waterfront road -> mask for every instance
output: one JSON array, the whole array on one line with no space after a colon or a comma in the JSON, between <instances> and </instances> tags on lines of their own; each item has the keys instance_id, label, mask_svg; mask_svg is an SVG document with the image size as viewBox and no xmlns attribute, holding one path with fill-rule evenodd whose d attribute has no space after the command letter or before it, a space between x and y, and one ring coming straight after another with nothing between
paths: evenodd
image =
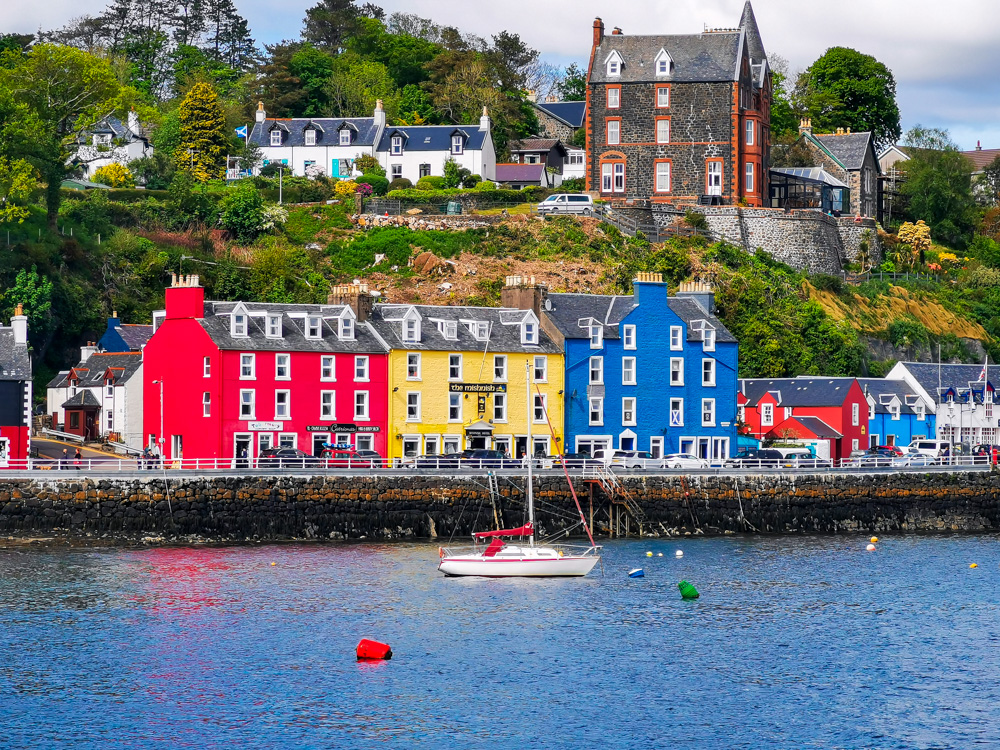
<instances>
[{"instance_id":1,"label":"waterfront road","mask_svg":"<svg viewBox=\"0 0 1000 750\"><path fill-rule=\"evenodd\" d=\"M81 446L72 443L50 439L40 438L33 438L31 442L32 448L38 452L37 466L41 469L51 469L57 467L65 449L70 461L68 468L73 467L73 458L77 449L79 449L83 460L88 463L92 461L113 461L122 463L125 468L136 469L136 460L124 456Z\"/></svg>"}]
</instances>

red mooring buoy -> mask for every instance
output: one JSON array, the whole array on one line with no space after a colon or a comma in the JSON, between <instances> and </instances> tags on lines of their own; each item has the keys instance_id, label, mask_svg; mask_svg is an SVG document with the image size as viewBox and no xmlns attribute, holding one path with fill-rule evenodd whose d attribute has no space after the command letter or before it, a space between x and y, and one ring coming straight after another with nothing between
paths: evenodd
<instances>
[{"instance_id":1,"label":"red mooring buoy","mask_svg":"<svg viewBox=\"0 0 1000 750\"><path fill-rule=\"evenodd\" d=\"M392 658L392 651L390 645L367 639L362 639L357 646L357 660L388 660Z\"/></svg>"}]
</instances>

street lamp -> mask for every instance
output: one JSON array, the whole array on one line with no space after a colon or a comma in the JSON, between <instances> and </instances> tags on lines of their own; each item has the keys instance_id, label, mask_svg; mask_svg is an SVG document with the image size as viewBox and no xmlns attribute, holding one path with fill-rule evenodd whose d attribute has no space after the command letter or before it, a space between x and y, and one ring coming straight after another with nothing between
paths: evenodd
<instances>
[{"instance_id":1,"label":"street lamp","mask_svg":"<svg viewBox=\"0 0 1000 750\"><path fill-rule=\"evenodd\" d=\"M153 380L152 383L159 385L160 417L159 446L159 455L161 462L163 458L164 436L164 411L163 388L163 380Z\"/></svg>"}]
</instances>

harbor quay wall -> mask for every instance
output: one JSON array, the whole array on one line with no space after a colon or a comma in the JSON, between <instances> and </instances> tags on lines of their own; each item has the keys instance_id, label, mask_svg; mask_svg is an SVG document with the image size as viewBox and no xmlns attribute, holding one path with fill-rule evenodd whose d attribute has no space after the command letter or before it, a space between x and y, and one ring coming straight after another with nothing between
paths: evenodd
<instances>
[{"instance_id":1,"label":"harbor quay wall","mask_svg":"<svg viewBox=\"0 0 1000 750\"><path fill-rule=\"evenodd\" d=\"M486 476L318 476L208 476L169 479L169 493L162 478L0 479L0 533L143 534L169 538L194 535L222 540L466 538L474 530L520 525L524 520L524 476L498 476L500 494L492 498ZM1000 531L1000 472L777 475L626 476L622 480L632 503L614 502L598 484L573 480L584 512L599 535L637 533L654 534L758 532L844 533L862 531ZM569 528L574 535L583 534L568 486L563 476L540 476L535 483L537 524L544 535Z\"/></svg>"}]
</instances>

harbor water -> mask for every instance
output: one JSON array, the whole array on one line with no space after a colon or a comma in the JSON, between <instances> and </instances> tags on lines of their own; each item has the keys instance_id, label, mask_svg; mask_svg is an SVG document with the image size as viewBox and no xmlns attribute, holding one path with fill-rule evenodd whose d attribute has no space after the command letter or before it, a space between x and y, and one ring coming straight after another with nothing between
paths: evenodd
<instances>
[{"instance_id":1,"label":"harbor water","mask_svg":"<svg viewBox=\"0 0 1000 750\"><path fill-rule=\"evenodd\" d=\"M602 567L583 580L447 579L436 572L436 544L332 544L138 549L14 547L0 550L0 748L700 748L1000 748L1000 539L991 535L885 537L868 553L866 537L784 537L625 541L608 543ZM387 642L395 654L389 662L357 663L353 650L363 636ZM683 578L698 587L700 599L682 601L677 584ZM627 578L635 567L645 568L645 578Z\"/></svg>"}]
</instances>

